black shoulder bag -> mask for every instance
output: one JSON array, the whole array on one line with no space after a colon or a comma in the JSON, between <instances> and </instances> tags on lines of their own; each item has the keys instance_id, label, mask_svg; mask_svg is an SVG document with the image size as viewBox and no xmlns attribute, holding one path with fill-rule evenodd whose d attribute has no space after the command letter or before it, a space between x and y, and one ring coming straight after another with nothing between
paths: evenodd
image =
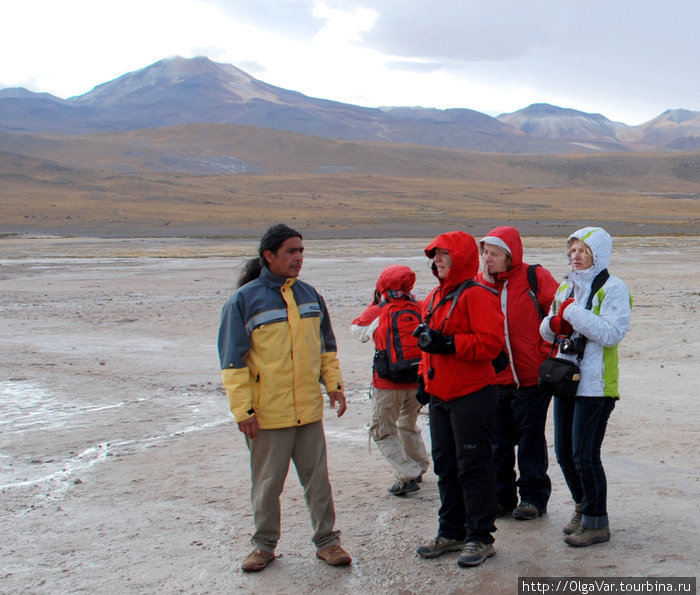
<instances>
[{"instance_id":1,"label":"black shoulder bag","mask_svg":"<svg viewBox=\"0 0 700 595\"><path fill-rule=\"evenodd\" d=\"M576 396L580 379L580 366L588 338L582 335L574 341L565 339L563 343L563 352L568 353L575 353L577 357L575 362L562 358L552 357L557 341L553 342L548 358L542 363L539 370L538 387L547 394L565 398L572 398ZM593 297L609 278L609 272L605 268L593 280L590 293L585 308L591 310ZM573 295L572 291L569 297Z\"/></svg>"}]
</instances>

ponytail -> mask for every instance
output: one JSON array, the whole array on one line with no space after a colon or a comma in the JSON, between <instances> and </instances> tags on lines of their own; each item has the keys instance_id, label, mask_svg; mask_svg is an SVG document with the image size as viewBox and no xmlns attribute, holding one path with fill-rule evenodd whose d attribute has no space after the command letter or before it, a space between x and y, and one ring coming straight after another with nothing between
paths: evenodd
<instances>
[{"instance_id":1,"label":"ponytail","mask_svg":"<svg viewBox=\"0 0 700 595\"><path fill-rule=\"evenodd\" d=\"M261 258L255 257L248 260L244 263L243 268L239 277L237 287L239 288L251 281L258 278L260 276L262 269L262 265Z\"/></svg>"}]
</instances>

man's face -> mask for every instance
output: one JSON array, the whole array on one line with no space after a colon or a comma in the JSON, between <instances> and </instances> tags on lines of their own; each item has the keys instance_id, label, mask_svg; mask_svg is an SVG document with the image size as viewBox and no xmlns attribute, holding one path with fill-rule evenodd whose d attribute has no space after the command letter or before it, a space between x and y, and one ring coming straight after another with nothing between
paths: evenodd
<instances>
[{"instance_id":1,"label":"man's face","mask_svg":"<svg viewBox=\"0 0 700 595\"><path fill-rule=\"evenodd\" d=\"M269 270L276 276L288 278L296 278L300 273L303 262L303 254L304 248L302 240L297 237L290 237L282 243L276 253L269 250L264 250L263 255L269 266Z\"/></svg>"}]
</instances>

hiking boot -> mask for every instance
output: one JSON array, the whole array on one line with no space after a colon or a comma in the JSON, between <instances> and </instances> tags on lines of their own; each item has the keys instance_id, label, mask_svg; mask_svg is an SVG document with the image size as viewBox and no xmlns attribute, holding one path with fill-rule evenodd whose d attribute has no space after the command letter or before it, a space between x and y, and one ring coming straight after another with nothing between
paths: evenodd
<instances>
[{"instance_id":1,"label":"hiking boot","mask_svg":"<svg viewBox=\"0 0 700 595\"><path fill-rule=\"evenodd\" d=\"M569 535L573 534L578 530L581 525L582 519L582 504L575 504L575 512L571 519L571 521L564 526L563 530L564 534Z\"/></svg>"},{"instance_id":2,"label":"hiking boot","mask_svg":"<svg viewBox=\"0 0 700 595\"><path fill-rule=\"evenodd\" d=\"M537 506L531 503L527 502L522 502L513 510L512 515L515 519L524 520L530 520L535 519L541 516L541 512Z\"/></svg>"},{"instance_id":3,"label":"hiking boot","mask_svg":"<svg viewBox=\"0 0 700 595\"><path fill-rule=\"evenodd\" d=\"M276 556L273 552L263 550L255 549L244 559L241 567L244 572L255 572L263 570L266 566L274 560Z\"/></svg>"},{"instance_id":4,"label":"hiking boot","mask_svg":"<svg viewBox=\"0 0 700 595\"><path fill-rule=\"evenodd\" d=\"M586 547L597 543L601 543L609 541L610 537L609 527L594 529L587 528L580 526L574 533L564 538L564 541L568 544L575 547Z\"/></svg>"},{"instance_id":5,"label":"hiking boot","mask_svg":"<svg viewBox=\"0 0 700 595\"><path fill-rule=\"evenodd\" d=\"M331 566L345 566L351 564L352 560L350 556L339 544L319 548L316 553L316 557L324 561Z\"/></svg>"},{"instance_id":6,"label":"hiking boot","mask_svg":"<svg viewBox=\"0 0 700 595\"><path fill-rule=\"evenodd\" d=\"M388 490L389 493L396 496L403 496L409 493L415 492L420 489L417 479L413 478L407 482L399 481L395 482Z\"/></svg>"},{"instance_id":7,"label":"hiking boot","mask_svg":"<svg viewBox=\"0 0 700 595\"><path fill-rule=\"evenodd\" d=\"M479 541L469 541L464 548L463 552L459 557L457 562L459 566L464 567L478 566L488 558L496 554L493 544L486 544Z\"/></svg>"},{"instance_id":8,"label":"hiking boot","mask_svg":"<svg viewBox=\"0 0 700 595\"><path fill-rule=\"evenodd\" d=\"M440 536L438 536L433 543L419 546L416 551L422 558L433 558L438 557L449 551L460 551L464 548L465 540L455 540Z\"/></svg>"}]
</instances>

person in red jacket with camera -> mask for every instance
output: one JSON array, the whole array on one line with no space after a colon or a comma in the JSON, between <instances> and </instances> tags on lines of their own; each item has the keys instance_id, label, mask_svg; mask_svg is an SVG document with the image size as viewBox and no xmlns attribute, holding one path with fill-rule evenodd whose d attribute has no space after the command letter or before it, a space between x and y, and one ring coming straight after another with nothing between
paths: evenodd
<instances>
[{"instance_id":1,"label":"person in red jacket with camera","mask_svg":"<svg viewBox=\"0 0 700 595\"><path fill-rule=\"evenodd\" d=\"M477 566L496 553L493 547L496 512L495 482L492 464L493 419L498 399L494 385L496 376L492 362L503 349L503 319L496 292L473 281L479 266L479 249L473 237L461 230L438 235L425 249L438 283L423 303L423 323L415 330L423 353L419 369L418 399L429 400L429 418L434 469L437 476L441 503L438 516L438 533L434 542L418 547L417 552L422 558L433 558L450 551L463 551L458 560L459 566Z\"/></svg>"}]
</instances>

